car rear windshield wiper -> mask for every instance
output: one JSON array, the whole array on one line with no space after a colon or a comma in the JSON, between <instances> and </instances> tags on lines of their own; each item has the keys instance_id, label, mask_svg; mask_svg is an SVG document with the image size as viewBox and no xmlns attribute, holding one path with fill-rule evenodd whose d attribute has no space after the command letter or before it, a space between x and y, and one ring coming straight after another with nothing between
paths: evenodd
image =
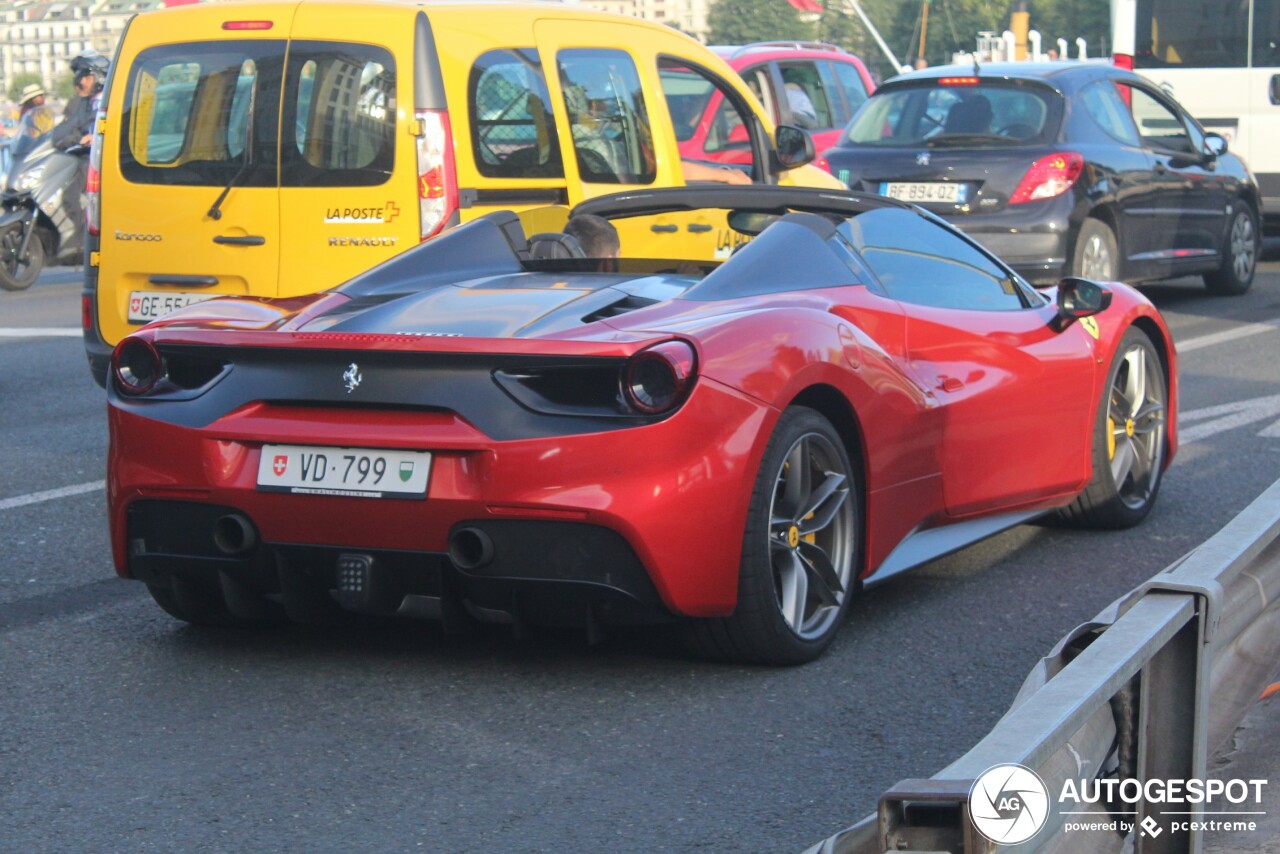
<instances>
[{"instance_id":1,"label":"car rear windshield wiper","mask_svg":"<svg viewBox=\"0 0 1280 854\"><path fill-rule=\"evenodd\" d=\"M254 85L250 88L245 131L245 144L242 152L241 165L228 181L219 195L208 211L207 216L216 221L221 219L220 207L234 185L236 185L252 164L252 153L254 142L255 103L257 86L255 81Z\"/></svg>"}]
</instances>

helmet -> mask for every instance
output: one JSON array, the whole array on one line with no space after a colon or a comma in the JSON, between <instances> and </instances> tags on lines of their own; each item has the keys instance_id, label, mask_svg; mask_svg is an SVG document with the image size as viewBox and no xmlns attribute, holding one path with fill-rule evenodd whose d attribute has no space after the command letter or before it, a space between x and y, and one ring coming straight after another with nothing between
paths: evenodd
<instances>
[{"instance_id":1,"label":"helmet","mask_svg":"<svg viewBox=\"0 0 1280 854\"><path fill-rule=\"evenodd\" d=\"M82 78L89 75L94 76L96 85L100 87L104 84L110 60L100 54L87 52L78 55L70 60L70 66L74 80L78 82Z\"/></svg>"}]
</instances>

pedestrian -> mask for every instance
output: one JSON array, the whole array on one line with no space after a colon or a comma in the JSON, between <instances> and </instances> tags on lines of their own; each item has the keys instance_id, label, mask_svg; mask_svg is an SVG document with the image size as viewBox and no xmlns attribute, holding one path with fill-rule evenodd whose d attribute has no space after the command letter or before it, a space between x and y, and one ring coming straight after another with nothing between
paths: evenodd
<instances>
[{"instance_id":1,"label":"pedestrian","mask_svg":"<svg viewBox=\"0 0 1280 854\"><path fill-rule=\"evenodd\" d=\"M26 133L34 137L40 136L47 132L53 127L55 120L51 109L46 103L46 93L40 84L32 83L25 86L22 91L20 97L19 127Z\"/></svg>"}]
</instances>

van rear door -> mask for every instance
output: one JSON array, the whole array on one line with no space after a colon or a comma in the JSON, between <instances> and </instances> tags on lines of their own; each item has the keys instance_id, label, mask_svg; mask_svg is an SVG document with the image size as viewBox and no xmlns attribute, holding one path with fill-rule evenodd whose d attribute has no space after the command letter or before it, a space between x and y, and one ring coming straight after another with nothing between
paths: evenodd
<instances>
[{"instance_id":1,"label":"van rear door","mask_svg":"<svg viewBox=\"0 0 1280 854\"><path fill-rule=\"evenodd\" d=\"M276 159L279 112L290 8L272 12L287 20L275 20L260 6L253 21L237 22L229 7L218 5L138 18L131 27L117 63L127 76L113 85L103 142L102 217L97 302L99 328L106 343L113 344L139 326L185 304L223 294L276 295L280 235Z\"/></svg>"},{"instance_id":2,"label":"van rear door","mask_svg":"<svg viewBox=\"0 0 1280 854\"><path fill-rule=\"evenodd\" d=\"M280 296L305 294L336 285L392 255L416 245L421 238L418 183L414 74L409 58L414 56L416 9L371 4L360 11L360 20L353 25L350 5L301 4L293 20L281 115L280 140ZM353 41L335 41L335 34L352 34Z\"/></svg>"}]
</instances>

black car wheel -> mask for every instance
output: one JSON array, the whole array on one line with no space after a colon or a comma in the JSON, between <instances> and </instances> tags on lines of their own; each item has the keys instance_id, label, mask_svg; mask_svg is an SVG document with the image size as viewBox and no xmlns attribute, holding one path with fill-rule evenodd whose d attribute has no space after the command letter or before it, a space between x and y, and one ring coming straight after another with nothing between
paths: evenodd
<instances>
[{"instance_id":1,"label":"black car wheel","mask_svg":"<svg viewBox=\"0 0 1280 854\"><path fill-rule=\"evenodd\" d=\"M38 233L32 234L28 242L26 256L22 259L18 259L18 250L22 235L22 227L15 226L4 231L0 236L0 288L12 291L25 290L35 282L43 268L45 260L44 245Z\"/></svg>"},{"instance_id":2,"label":"black car wheel","mask_svg":"<svg viewBox=\"0 0 1280 854\"><path fill-rule=\"evenodd\" d=\"M1131 328L1123 338L1109 372L1095 427L1092 457L1094 475L1091 483L1072 505L1059 512L1066 521L1085 527L1118 529L1130 527L1142 521L1153 506L1159 489L1165 457L1168 386L1161 361L1150 339L1140 330Z\"/></svg>"},{"instance_id":3,"label":"black car wheel","mask_svg":"<svg viewBox=\"0 0 1280 854\"><path fill-rule=\"evenodd\" d=\"M1223 260L1219 269L1204 275L1205 286L1213 293L1224 295L1241 295L1250 288L1255 274L1258 251L1259 231L1257 227L1257 217L1248 202L1240 202L1233 215L1222 254Z\"/></svg>"},{"instance_id":4,"label":"black car wheel","mask_svg":"<svg viewBox=\"0 0 1280 854\"><path fill-rule=\"evenodd\" d=\"M1077 237L1072 266L1072 275L1098 281L1109 281L1116 280L1119 270L1119 256L1116 238L1109 226L1099 220L1090 218L1084 221Z\"/></svg>"},{"instance_id":5,"label":"black car wheel","mask_svg":"<svg viewBox=\"0 0 1280 854\"><path fill-rule=\"evenodd\" d=\"M832 641L847 611L853 587L861 519L858 479L841 439L829 421L813 410L795 406L783 413L766 449L751 498L741 560L737 610L728 618L691 621L688 634L696 651L722 658L772 664L798 664L816 659Z\"/></svg>"}]
</instances>

